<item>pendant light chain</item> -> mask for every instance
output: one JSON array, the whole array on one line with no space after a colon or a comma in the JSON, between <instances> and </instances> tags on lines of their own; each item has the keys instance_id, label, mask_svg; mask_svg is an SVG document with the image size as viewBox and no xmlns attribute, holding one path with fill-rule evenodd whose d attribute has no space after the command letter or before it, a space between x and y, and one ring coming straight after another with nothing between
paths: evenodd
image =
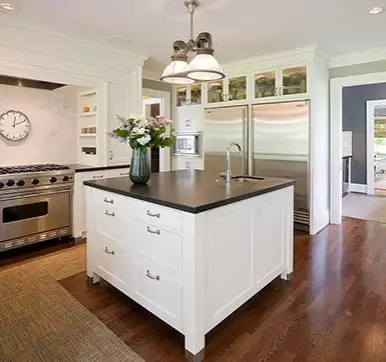
<instances>
[{"instance_id":1,"label":"pendant light chain","mask_svg":"<svg viewBox=\"0 0 386 362\"><path fill-rule=\"evenodd\" d=\"M185 0L184 3L188 10L190 17L190 39L186 43L183 41L174 41L173 46L174 53L171 58L172 60L168 66L164 70L160 79L165 82L176 84L191 84L197 82L205 82L213 80L217 80L225 78L225 76L220 65L213 55L214 51L212 45L212 39L211 34L207 32L202 32L194 39L194 16L195 10L200 4L199 0ZM196 53L194 59L188 64L187 60L190 53Z\"/></svg>"}]
</instances>

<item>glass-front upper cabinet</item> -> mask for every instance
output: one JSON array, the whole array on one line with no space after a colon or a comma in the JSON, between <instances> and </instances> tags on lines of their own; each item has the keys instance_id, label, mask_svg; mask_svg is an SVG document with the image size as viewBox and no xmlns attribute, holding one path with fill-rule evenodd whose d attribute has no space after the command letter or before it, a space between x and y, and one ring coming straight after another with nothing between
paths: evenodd
<instances>
[{"instance_id":1,"label":"glass-front upper cabinet","mask_svg":"<svg viewBox=\"0 0 386 362\"><path fill-rule=\"evenodd\" d=\"M187 104L187 87L183 86L178 86L176 89L176 101L177 107L184 106Z\"/></svg>"},{"instance_id":2,"label":"glass-front upper cabinet","mask_svg":"<svg viewBox=\"0 0 386 362\"><path fill-rule=\"evenodd\" d=\"M247 97L247 77L245 76L238 76L240 77L229 78L228 83L228 95L227 100L231 101L236 100L245 100Z\"/></svg>"},{"instance_id":3,"label":"glass-front upper cabinet","mask_svg":"<svg viewBox=\"0 0 386 362\"><path fill-rule=\"evenodd\" d=\"M200 84L192 84L194 85L184 86L177 86L176 89L176 101L177 107L184 106L194 105L198 105L202 103L202 85Z\"/></svg>"},{"instance_id":4,"label":"glass-front upper cabinet","mask_svg":"<svg viewBox=\"0 0 386 362\"><path fill-rule=\"evenodd\" d=\"M282 88L281 95L287 95L300 94L307 93L307 66L301 66L297 67L289 68L282 69Z\"/></svg>"},{"instance_id":5,"label":"glass-front upper cabinet","mask_svg":"<svg viewBox=\"0 0 386 362\"><path fill-rule=\"evenodd\" d=\"M256 73L254 77L255 89L255 98L273 97L277 95L277 86L276 71L269 71L271 72L257 73Z\"/></svg>"},{"instance_id":6,"label":"glass-front upper cabinet","mask_svg":"<svg viewBox=\"0 0 386 362\"><path fill-rule=\"evenodd\" d=\"M194 84L190 86L190 100L189 104L196 105L198 105L202 103L202 88L201 84Z\"/></svg>"},{"instance_id":7,"label":"glass-front upper cabinet","mask_svg":"<svg viewBox=\"0 0 386 362\"><path fill-rule=\"evenodd\" d=\"M208 103L212 103L223 102L224 100L224 84L223 80L217 80L219 81L215 81L207 83L207 99Z\"/></svg>"}]
</instances>

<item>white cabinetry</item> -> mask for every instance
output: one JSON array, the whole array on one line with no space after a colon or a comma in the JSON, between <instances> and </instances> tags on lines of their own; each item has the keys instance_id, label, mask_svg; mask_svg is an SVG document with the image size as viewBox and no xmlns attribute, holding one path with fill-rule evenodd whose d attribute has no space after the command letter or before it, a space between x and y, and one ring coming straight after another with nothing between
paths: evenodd
<instances>
[{"instance_id":1,"label":"white cabinetry","mask_svg":"<svg viewBox=\"0 0 386 362\"><path fill-rule=\"evenodd\" d=\"M132 103L131 91L131 87L127 85L115 83L105 83L97 88L89 91L78 94L78 163L95 166L116 165L128 163L131 158L131 150L129 146L117 140L110 138L107 133L118 127L116 115L128 116L135 108Z\"/></svg>"},{"instance_id":2,"label":"white cabinetry","mask_svg":"<svg viewBox=\"0 0 386 362\"><path fill-rule=\"evenodd\" d=\"M87 255L87 274L96 283L101 277L185 335L185 348L195 355L204 347L205 334L280 274L286 279L293 270L293 186L197 214L192 214L151 203L87 187L87 228L88 232Z\"/></svg>"},{"instance_id":3,"label":"white cabinetry","mask_svg":"<svg viewBox=\"0 0 386 362\"><path fill-rule=\"evenodd\" d=\"M202 106L187 106L185 107L178 107L176 111L176 123L175 127L178 132L185 132L202 131L204 123L204 110Z\"/></svg>"},{"instance_id":4,"label":"white cabinetry","mask_svg":"<svg viewBox=\"0 0 386 362\"><path fill-rule=\"evenodd\" d=\"M179 156L174 156L172 160L172 168L173 170L192 169L203 170L204 168L204 159L200 157Z\"/></svg>"},{"instance_id":5,"label":"white cabinetry","mask_svg":"<svg viewBox=\"0 0 386 362\"><path fill-rule=\"evenodd\" d=\"M94 171L80 172L76 172L74 179L73 196L73 200L72 227L72 233L73 237L78 238L86 236L85 204L85 187L83 184L84 181L95 180L113 177L122 177L127 176L129 172L129 168L117 168L119 169L104 170Z\"/></svg>"}]
</instances>

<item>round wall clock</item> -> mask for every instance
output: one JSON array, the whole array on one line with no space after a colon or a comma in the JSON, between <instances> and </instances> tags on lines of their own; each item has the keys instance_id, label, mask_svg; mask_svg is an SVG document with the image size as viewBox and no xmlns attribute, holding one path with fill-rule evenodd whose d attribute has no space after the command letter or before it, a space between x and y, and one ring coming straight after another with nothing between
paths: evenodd
<instances>
[{"instance_id":1,"label":"round wall clock","mask_svg":"<svg viewBox=\"0 0 386 362\"><path fill-rule=\"evenodd\" d=\"M20 141L24 139L29 135L30 129L30 122L27 116L22 112L13 110L9 110L0 115L0 134L6 139L12 141Z\"/></svg>"}]
</instances>

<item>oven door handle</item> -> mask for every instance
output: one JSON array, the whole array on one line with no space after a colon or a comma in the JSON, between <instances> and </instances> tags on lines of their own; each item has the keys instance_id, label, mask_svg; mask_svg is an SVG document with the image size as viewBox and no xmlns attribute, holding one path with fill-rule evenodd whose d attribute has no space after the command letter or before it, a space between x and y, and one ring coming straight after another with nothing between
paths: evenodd
<instances>
[{"instance_id":1,"label":"oven door handle","mask_svg":"<svg viewBox=\"0 0 386 362\"><path fill-rule=\"evenodd\" d=\"M65 193L70 193L71 190L69 189L64 190L62 189L58 189L60 190L50 191L45 192L30 194L24 194L26 195L20 194L19 196L15 196L9 197L0 198L0 202L4 201L17 200L24 198L41 197L43 196L60 194Z\"/></svg>"}]
</instances>

